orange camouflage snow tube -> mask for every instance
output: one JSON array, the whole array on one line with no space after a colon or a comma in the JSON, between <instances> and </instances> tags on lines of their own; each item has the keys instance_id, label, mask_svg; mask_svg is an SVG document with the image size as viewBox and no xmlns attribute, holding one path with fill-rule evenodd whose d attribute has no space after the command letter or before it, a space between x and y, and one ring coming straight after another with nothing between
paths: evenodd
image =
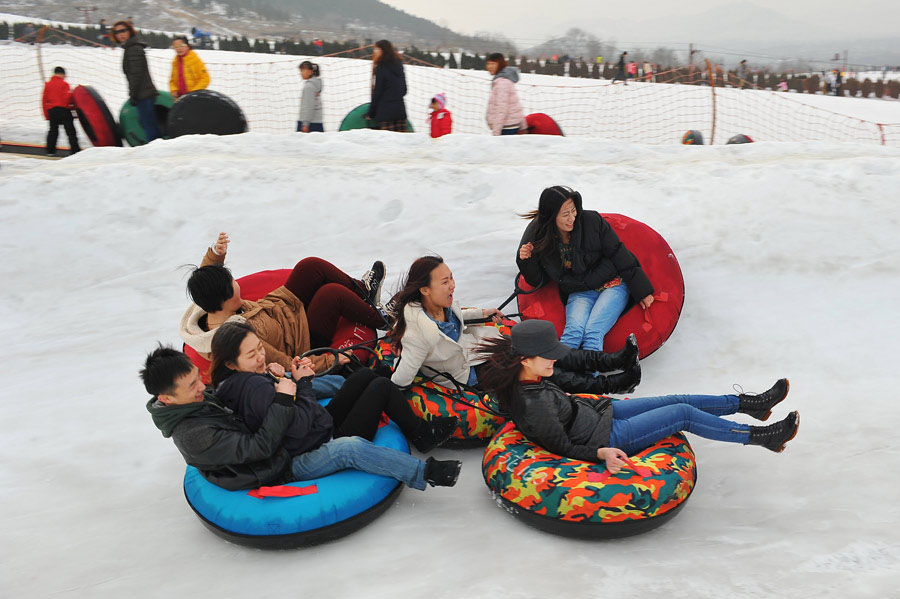
<instances>
[{"instance_id":1,"label":"orange camouflage snow tube","mask_svg":"<svg viewBox=\"0 0 900 599\"><path fill-rule=\"evenodd\" d=\"M484 479L497 503L525 523L550 533L581 538L618 538L642 533L657 527L674 517L690 496L696 483L697 473L694 454L687 440L682 433L668 437L636 455L630 457L628 465L614 475L610 475L603 463L591 463L559 456L531 443L511 421L500 429L487 446L482 465Z\"/></svg>"}]
</instances>

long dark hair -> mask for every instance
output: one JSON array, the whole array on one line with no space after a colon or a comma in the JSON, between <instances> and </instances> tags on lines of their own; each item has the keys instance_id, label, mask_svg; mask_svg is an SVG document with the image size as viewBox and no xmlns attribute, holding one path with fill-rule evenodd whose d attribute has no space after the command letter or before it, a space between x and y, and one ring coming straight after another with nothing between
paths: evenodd
<instances>
[{"instance_id":1,"label":"long dark hair","mask_svg":"<svg viewBox=\"0 0 900 599\"><path fill-rule=\"evenodd\" d=\"M226 322L217 328L213 336L211 346L211 357L210 376L212 384L215 387L237 371L225 365L231 363L236 363L237 359L240 354L240 346L249 333L257 334L254 327L248 323L234 322Z\"/></svg>"},{"instance_id":2,"label":"long dark hair","mask_svg":"<svg viewBox=\"0 0 900 599\"><path fill-rule=\"evenodd\" d=\"M320 74L319 65L308 61L304 61L299 65L299 69L308 69L313 71L313 77L319 77Z\"/></svg>"},{"instance_id":3,"label":"long dark hair","mask_svg":"<svg viewBox=\"0 0 900 599\"><path fill-rule=\"evenodd\" d=\"M400 291L395 294L392 299L394 303L397 317L394 326L389 333L392 339L394 347L398 349L402 348L402 340L406 327L404 312L406 305L413 301L422 302L422 295L419 288L430 286L431 280L431 274L435 268L444 263L443 257L435 255L427 255L416 259L412 264L401 286Z\"/></svg>"},{"instance_id":4,"label":"long dark hair","mask_svg":"<svg viewBox=\"0 0 900 599\"><path fill-rule=\"evenodd\" d=\"M374 45L382 51L381 56L374 61L376 65L393 61L400 60L400 57L390 40L383 39L376 42Z\"/></svg>"},{"instance_id":5,"label":"long dark hair","mask_svg":"<svg viewBox=\"0 0 900 599\"><path fill-rule=\"evenodd\" d=\"M576 207L576 220L581 217L582 210L580 193L566 186L557 186L545 188L540 197L538 209L519 215L524 219L538 222L534 240L534 254L540 254L550 249L554 249L562 241L556 224L556 217L561 207L567 200L572 199Z\"/></svg>"},{"instance_id":6,"label":"long dark hair","mask_svg":"<svg viewBox=\"0 0 900 599\"><path fill-rule=\"evenodd\" d=\"M483 390L496 396L500 409L508 413L512 395L523 367L521 360L527 357L513 352L510 337L505 337L486 339L477 345L475 349L478 355L487 359L479 368L478 379L478 386Z\"/></svg>"}]
</instances>

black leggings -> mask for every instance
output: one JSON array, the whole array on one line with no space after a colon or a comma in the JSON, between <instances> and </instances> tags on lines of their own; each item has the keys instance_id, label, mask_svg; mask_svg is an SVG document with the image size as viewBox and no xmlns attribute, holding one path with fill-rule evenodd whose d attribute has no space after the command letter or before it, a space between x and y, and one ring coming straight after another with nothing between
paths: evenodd
<instances>
[{"instance_id":1,"label":"black leggings","mask_svg":"<svg viewBox=\"0 0 900 599\"><path fill-rule=\"evenodd\" d=\"M397 424L406 437L413 436L421 421L413 412L400 390L391 381L366 368L355 371L335 394L332 400L326 407L334 422L334 438L358 436L371 441L377 432L382 411Z\"/></svg>"}]
</instances>

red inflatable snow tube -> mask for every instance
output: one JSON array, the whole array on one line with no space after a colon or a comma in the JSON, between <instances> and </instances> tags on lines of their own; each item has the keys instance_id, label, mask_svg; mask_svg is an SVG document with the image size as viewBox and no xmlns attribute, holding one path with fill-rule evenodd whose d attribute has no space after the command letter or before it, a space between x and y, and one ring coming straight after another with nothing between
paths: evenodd
<instances>
[{"instance_id":1,"label":"red inflatable snow tube","mask_svg":"<svg viewBox=\"0 0 900 599\"><path fill-rule=\"evenodd\" d=\"M291 269L261 271L236 279L240 285L242 298L251 301L256 301L284 284L291 272ZM374 330L341 318L338 323L337 329L332 340L331 348L339 348L357 344L365 341L378 339ZM192 348L185 344L184 350L194 364L199 367L204 383L210 383L208 374L210 362ZM355 354L363 363L367 363L371 357L371 353L365 350L354 350Z\"/></svg>"},{"instance_id":2,"label":"red inflatable snow tube","mask_svg":"<svg viewBox=\"0 0 900 599\"><path fill-rule=\"evenodd\" d=\"M565 136L560 127L549 115L542 113L534 113L526 116L525 118L527 125L529 134L548 135Z\"/></svg>"},{"instance_id":3,"label":"red inflatable snow tube","mask_svg":"<svg viewBox=\"0 0 900 599\"><path fill-rule=\"evenodd\" d=\"M118 131L118 127L106 104L97 91L90 86L79 85L72 91L72 99L80 122L85 132L95 147L110 146L122 146L122 141Z\"/></svg>"},{"instance_id":4,"label":"red inflatable snow tube","mask_svg":"<svg viewBox=\"0 0 900 599\"><path fill-rule=\"evenodd\" d=\"M683 276L678 262L668 243L654 230L645 224L620 214L602 214L624 244L637 258L654 288L654 302L646 311L636 304L623 313L604 339L604 351L617 351L623 347L629 334L634 333L637 338L640 358L648 356L661 346L673 332L683 307L685 290ZM553 322L560 337L565 325L565 307L561 300L556 282L550 281L532 293L518 295L517 302L523 319L541 319ZM519 276L519 285L524 292L533 289Z\"/></svg>"}]
</instances>

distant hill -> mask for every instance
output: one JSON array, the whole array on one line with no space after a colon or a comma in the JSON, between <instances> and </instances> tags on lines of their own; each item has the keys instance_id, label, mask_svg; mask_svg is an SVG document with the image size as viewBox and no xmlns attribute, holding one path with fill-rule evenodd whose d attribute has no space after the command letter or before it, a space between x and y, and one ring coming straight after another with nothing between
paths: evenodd
<instances>
[{"instance_id":1,"label":"distant hill","mask_svg":"<svg viewBox=\"0 0 900 599\"><path fill-rule=\"evenodd\" d=\"M376 0L93 0L89 3L61 0L51 3L46 0L17 0L15 6L6 6L6 10L31 17L67 22L82 22L86 15L77 8L97 7L87 14L94 24L104 17L110 24L117 20L133 16L137 27L187 33L194 26L218 35L271 38L276 37L308 39L319 37L328 41L354 39L361 41L388 38L401 47L414 45L422 48L463 49L476 52L496 51L507 52L514 49L507 41L462 35L426 19L414 16Z\"/></svg>"}]
</instances>

